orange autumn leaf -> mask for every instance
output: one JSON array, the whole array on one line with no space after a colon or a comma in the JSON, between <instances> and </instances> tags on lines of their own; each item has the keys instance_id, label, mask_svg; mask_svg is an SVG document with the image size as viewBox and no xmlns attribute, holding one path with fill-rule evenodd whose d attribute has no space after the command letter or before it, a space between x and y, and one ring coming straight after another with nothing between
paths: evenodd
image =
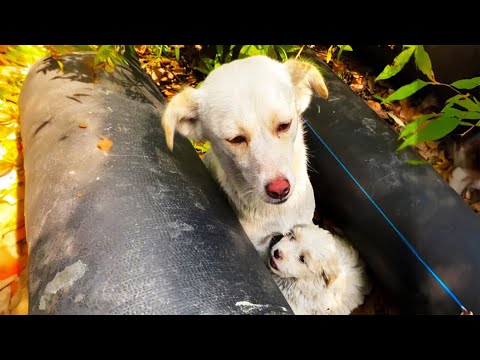
<instances>
[{"instance_id":1,"label":"orange autumn leaf","mask_svg":"<svg viewBox=\"0 0 480 360\"><path fill-rule=\"evenodd\" d=\"M113 143L111 140L106 137L102 137L98 143L97 142L97 146L100 150L105 151L109 151L113 144Z\"/></svg>"},{"instance_id":2,"label":"orange autumn leaf","mask_svg":"<svg viewBox=\"0 0 480 360\"><path fill-rule=\"evenodd\" d=\"M11 256L9 252L5 249L4 248L0 248L0 280L5 279L13 275L18 275L20 272L20 265L18 261L18 260Z\"/></svg>"}]
</instances>

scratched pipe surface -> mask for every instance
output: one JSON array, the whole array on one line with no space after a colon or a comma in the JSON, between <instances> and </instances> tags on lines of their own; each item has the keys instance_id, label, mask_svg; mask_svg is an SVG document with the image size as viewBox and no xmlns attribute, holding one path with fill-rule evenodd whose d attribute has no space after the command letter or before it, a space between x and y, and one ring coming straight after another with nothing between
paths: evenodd
<instances>
[{"instance_id":1,"label":"scratched pipe surface","mask_svg":"<svg viewBox=\"0 0 480 360\"><path fill-rule=\"evenodd\" d=\"M477 314L480 310L480 219L449 186L430 165L409 165L406 160L422 160L411 148L399 153L395 151L400 144L394 131L358 96L345 85L324 63L318 63L325 71L326 82L330 92L329 100L315 99L304 116L317 133L421 257L457 296L466 308ZM446 292L402 240L398 234L311 130L308 130L308 144L310 151L311 179L315 190L317 206L333 219L357 247L379 280L389 291L405 313L438 314L460 314L460 307Z\"/></svg>"},{"instance_id":2,"label":"scratched pipe surface","mask_svg":"<svg viewBox=\"0 0 480 360\"><path fill-rule=\"evenodd\" d=\"M30 314L293 314L245 234L226 200L187 140L177 136L173 155L167 149L159 122L164 102L156 86L134 61L127 67L117 67L113 74L93 70L93 56L89 54L73 54L61 58L64 68L63 73L50 57L39 61L30 71L24 84L19 102L24 146L26 181L26 224L30 255ZM103 151L96 147L101 137L108 137L114 143L110 150Z\"/></svg>"}]
</instances>

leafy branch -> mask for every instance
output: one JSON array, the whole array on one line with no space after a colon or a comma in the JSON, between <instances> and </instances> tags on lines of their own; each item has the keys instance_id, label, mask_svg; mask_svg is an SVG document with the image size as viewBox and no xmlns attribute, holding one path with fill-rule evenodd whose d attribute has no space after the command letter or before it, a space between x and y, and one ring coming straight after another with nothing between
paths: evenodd
<instances>
[{"instance_id":1,"label":"leafy branch","mask_svg":"<svg viewBox=\"0 0 480 360\"><path fill-rule=\"evenodd\" d=\"M417 79L410 83L401 87L381 101L384 103L406 99L427 86L444 86L449 88L458 93L446 100L445 105L439 113L427 114L419 117L409 124L405 126L399 136L403 141L396 151L400 151L409 146L412 146L422 142L437 140L449 134L459 125L471 126L463 135L465 134L476 126L480 126L480 102L473 96L468 93L464 94L459 90L470 90L480 86L480 77L459 80L449 84L438 82L435 78L430 58L422 45L405 45L403 50L400 54L396 56L391 65L387 65L383 71L377 77L374 81L384 80L392 77L399 73L410 60L413 55L416 66L431 81L426 81Z\"/></svg>"}]
</instances>

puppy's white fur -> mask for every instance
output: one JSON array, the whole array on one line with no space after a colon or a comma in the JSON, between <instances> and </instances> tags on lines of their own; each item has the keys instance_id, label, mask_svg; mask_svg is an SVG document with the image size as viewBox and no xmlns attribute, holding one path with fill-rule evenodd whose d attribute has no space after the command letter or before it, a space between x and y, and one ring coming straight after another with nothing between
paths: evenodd
<instances>
[{"instance_id":1,"label":"puppy's white fur","mask_svg":"<svg viewBox=\"0 0 480 360\"><path fill-rule=\"evenodd\" d=\"M364 297L370 290L371 286L366 274L364 266L355 249L343 239L331 233L312 224L297 226L271 248L269 265L276 282L295 314L300 315L324 315L328 314L343 315L349 314L364 301Z\"/></svg>"},{"instance_id":2,"label":"puppy's white fur","mask_svg":"<svg viewBox=\"0 0 480 360\"><path fill-rule=\"evenodd\" d=\"M175 131L194 140L206 139L211 142L211 149L204 158L205 163L227 195L245 231L260 254L267 258L269 241L272 233L286 232L298 223L311 223L315 206L313 191L307 173L307 156L301 115L309 105L313 91L325 98L329 95L322 76L314 66L306 62L294 60L281 63L264 56L255 56L223 65L211 72L199 89L186 88L174 97L166 108L162 120L168 147L173 150L173 140ZM287 179L290 185L290 191L283 204L269 197L265 187L277 178ZM286 132L277 130L281 124L291 124ZM231 141L241 135L246 142L236 143Z\"/></svg>"}]
</instances>

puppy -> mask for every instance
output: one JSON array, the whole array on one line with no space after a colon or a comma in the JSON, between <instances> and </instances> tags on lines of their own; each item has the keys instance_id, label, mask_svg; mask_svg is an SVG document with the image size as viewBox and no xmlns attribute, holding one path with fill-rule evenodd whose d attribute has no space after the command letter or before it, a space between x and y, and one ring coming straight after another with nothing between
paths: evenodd
<instances>
[{"instance_id":1,"label":"puppy","mask_svg":"<svg viewBox=\"0 0 480 360\"><path fill-rule=\"evenodd\" d=\"M300 315L324 315L328 314L343 315L349 314L364 301L364 297L370 292L371 285L365 271L364 266L355 249L341 238L333 235L329 232L312 224L295 226L291 232L284 236L271 247L269 266L276 282L295 314Z\"/></svg>"},{"instance_id":2,"label":"puppy","mask_svg":"<svg viewBox=\"0 0 480 360\"><path fill-rule=\"evenodd\" d=\"M304 129L302 121L302 114L308 106L313 92L324 98L329 94L323 78L315 66L307 62L292 60L282 63L263 56L255 56L225 64L210 73L199 90L186 88L172 98L165 110L162 121L168 147L172 150L175 131L194 140L210 140L211 150L204 156L203 160L228 197L246 233L260 254L267 260L269 242L273 233L278 232L285 233L297 223L312 223L315 204L313 190L307 174L307 151L304 140Z\"/></svg>"},{"instance_id":3,"label":"puppy","mask_svg":"<svg viewBox=\"0 0 480 360\"><path fill-rule=\"evenodd\" d=\"M480 189L480 134L478 133L462 141L459 141L453 144L453 163L454 169L451 174L449 180L450 185L458 194L462 194L466 188Z\"/></svg>"}]
</instances>

